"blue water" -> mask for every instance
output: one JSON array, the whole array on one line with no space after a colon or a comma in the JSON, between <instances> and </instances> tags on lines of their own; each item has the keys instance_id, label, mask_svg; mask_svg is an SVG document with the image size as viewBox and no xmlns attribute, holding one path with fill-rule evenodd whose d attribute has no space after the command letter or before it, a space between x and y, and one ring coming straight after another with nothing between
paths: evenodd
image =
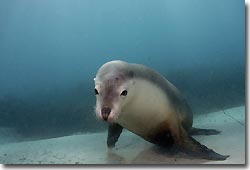
<instances>
[{"instance_id":1,"label":"blue water","mask_svg":"<svg viewBox=\"0 0 250 170\"><path fill-rule=\"evenodd\" d=\"M96 121L93 108L95 104L94 87L93 79L98 68L105 62L116 59L134 63L140 63L148 66L158 71L179 88L187 99L196 114L203 114L213 111L237 106L245 104L245 2L241 0L147 0L60 0L0 0L0 7L0 127L8 127L15 128L22 136L31 136L40 134L46 137L64 135L80 131L86 132L100 131L104 125Z\"/></svg>"}]
</instances>

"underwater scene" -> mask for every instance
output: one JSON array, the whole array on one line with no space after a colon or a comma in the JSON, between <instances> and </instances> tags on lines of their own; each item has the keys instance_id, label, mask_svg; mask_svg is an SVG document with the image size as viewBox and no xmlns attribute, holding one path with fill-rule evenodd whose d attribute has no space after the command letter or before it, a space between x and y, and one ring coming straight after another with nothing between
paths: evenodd
<instances>
[{"instance_id":1,"label":"underwater scene","mask_svg":"<svg viewBox=\"0 0 250 170\"><path fill-rule=\"evenodd\" d=\"M203 164L246 164L246 154L245 87L246 43L245 16L245 0L147 0L73 0L0 0L0 7L0 164L7 164L131 164Z\"/></svg>"}]
</instances>

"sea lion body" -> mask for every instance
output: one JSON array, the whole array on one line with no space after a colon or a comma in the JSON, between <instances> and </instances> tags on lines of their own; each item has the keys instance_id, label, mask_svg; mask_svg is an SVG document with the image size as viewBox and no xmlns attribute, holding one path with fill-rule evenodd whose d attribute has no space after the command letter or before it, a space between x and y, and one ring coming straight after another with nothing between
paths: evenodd
<instances>
[{"instance_id":1,"label":"sea lion body","mask_svg":"<svg viewBox=\"0 0 250 170\"><path fill-rule=\"evenodd\" d=\"M151 134L159 133L157 132L164 127L158 127L163 124L167 125L169 123L166 121L171 121L172 117L171 115L174 111L168 98L167 98L162 90L158 88L154 88L154 84L146 82L142 79L136 81L135 88L139 90L136 91L137 95L134 98L133 102L131 102L130 106L123 109L124 114L121 114L117 122L117 123L140 136L145 138Z\"/></svg>"},{"instance_id":2,"label":"sea lion body","mask_svg":"<svg viewBox=\"0 0 250 170\"><path fill-rule=\"evenodd\" d=\"M118 139L123 127L152 143L168 147L177 146L179 150L183 151L189 154L208 159L220 160L224 160L227 156L220 155L202 145L189 136L192 132L202 134L216 134L220 132L218 131L210 129L200 129L192 128L193 120L193 115L189 106L184 98L175 86L157 72L145 66L138 64L131 64L121 61L112 61L104 64L98 71L95 80L95 91L97 99L96 108L96 114L99 119L108 121L110 124L108 138L108 147L113 147Z\"/></svg>"}]
</instances>

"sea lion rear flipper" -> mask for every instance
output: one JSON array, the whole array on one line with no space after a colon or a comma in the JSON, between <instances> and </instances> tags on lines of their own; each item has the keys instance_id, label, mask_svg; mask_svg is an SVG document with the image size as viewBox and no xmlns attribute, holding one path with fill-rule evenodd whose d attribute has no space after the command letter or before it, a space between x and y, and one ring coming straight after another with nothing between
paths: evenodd
<instances>
[{"instance_id":1,"label":"sea lion rear flipper","mask_svg":"<svg viewBox=\"0 0 250 170\"><path fill-rule=\"evenodd\" d=\"M191 135L215 135L220 133L222 132L214 129L204 129L196 128L192 127L189 131L188 134Z\"/></svg>"},{"instance_id":2,"label":"sea lion rear flipper","mask_svg":"<svg viewBox=\"0 0 250 170\"><path fill-rule=\"evenodd\" d=\"M107 143L108 148L112 148L116 145L115 144L117 141L123 129L123 127L116 123L112 123L114 124L109 124L108 132Z\"/></svg>"},{"instance_id":3,"label":"sea lion rear flipper","mask_svg":"<svg viewBox=\"0 0 250 170\"><path fill-rule=\"evenodd\" d=\"M215 152L211 149L207 148L206 146L201 144L193 138L189 136L188 137L187 139L183 139L186 141L184 143L177 145L178 149L185 153L187 153L189 155L206 159L211 160L225 160L230 155L221 155Z\"/></svg>"}]
</instances>

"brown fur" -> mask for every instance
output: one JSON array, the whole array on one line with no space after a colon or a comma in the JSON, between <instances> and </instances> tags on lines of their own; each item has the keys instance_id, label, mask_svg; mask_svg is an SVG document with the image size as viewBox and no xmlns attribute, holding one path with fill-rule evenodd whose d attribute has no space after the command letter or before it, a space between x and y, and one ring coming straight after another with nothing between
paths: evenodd
<instances>
[{"instance_id":1,"label":"brown fur","mask_svg":"<svg viewBox=\"0 0 250 170\"><path fill-rule=\"evenodd\" d=\"M148 141L155 144L166 147L174 147L181 151L189 154L195 156L202 158L214 160L224 160L229 156L224 156L217 153L203 145L202 145L190 136L189 133L194 135L197 134L203 134L210 135L219 133L220 132L212 129L202 129L192 128L193 122L193 115L192 111L184 97L181 94L177 88L161 75L155 71L149 68L142 65L134 64L129 64L125 62L116 62L114 63L109 63L102 69L98 78L103 79L101 80L105 85L105 93L103 99L110 106L112 105L112 101L116 99L117 95L113 93L113 88L119 87L121 83L127 79L143 79L155 85L157 87L150 86L151 90L155 90L156 87L162 90L164 97L159 99L165 99L165 95L170 106L166 111L168 116L165 118L168 120L164 120L160 123L159 118L157 122L156 128L150 129L146 132L141 132L140 125L145 120L140 120L128 122L130 120L126 119L125 123L132 123L130 128L132 132L139 126L139 130L138 134L143 138ZM121 125L114 123L116 124L110 124L109 130L108 141L108 147L114 147L116 142L118 139L123 128ZM135 109L128 111L132 113L137 111L136 108L127 106L129 108ZM150 113L150 116L154 116L154 113ZM136 117L131 116L130 119ZM144 122L144 127L146 127ZM165 111L161 113L165 113ZM142 117L138 118L142 119Z\"/></svg>"}]
</instances>

